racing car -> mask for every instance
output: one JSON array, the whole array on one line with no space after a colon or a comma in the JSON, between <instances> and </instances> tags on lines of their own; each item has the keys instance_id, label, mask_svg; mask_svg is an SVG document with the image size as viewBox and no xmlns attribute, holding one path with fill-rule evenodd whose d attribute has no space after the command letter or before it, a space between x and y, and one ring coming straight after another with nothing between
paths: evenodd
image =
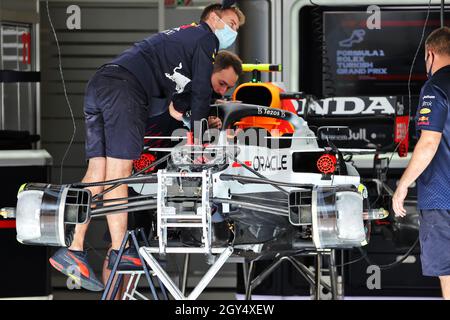
<instances>
[{"instance_id":1,"label":"racing car","mask_svg":"<svg viewBox=\"0 0 450 320\"><path fill-rule=\"evenodd\" d=\"M27 182L19 191L16 211L17 240L25 244L59 246L70 246L76 224L86 223L92 218L126 211L152 215L150 241L139 249L139 254L175 299L196 299L222 266L232 257L241 257L246 261L292 257L304 252L321 253L364 246L368 243L371 220L384 219L389 213L382 208L370 208L367 191L356 169L347 159L347 155L371 152L370 150L338 149L330 141L327 147L318 147L318 138L302 118L291 112L285 110L235 102L211 106L210 114L220 117L223 129L206 131L200 144L183 132L174 133L171 138L182 141L171 148L161 148L153 150L167 154L163 157L125 179L95 183L75 183L68 185L52 185ZM158 261L157 256L176 253L203 254L210 258L211 267L188 297L176 285ZM125 203L110 205L103 203L100 195L92 195L86 187L97 185L108 186L103 194L122 184L127 184L136 191ZM281 134L263 127L242 127L240 120L250 117L270 118L289 124L294 132ZM342 134L343 128L327 127L321 129L338 134ZM166 163L164 169L148 173L148 169ZM316 268L316 285L321 281L317 274L321 271ZM314 281L314 275L306 270L309 280ZM332 282L331 288L335 295L337 290Z\"/></svg>"}]
</instances>

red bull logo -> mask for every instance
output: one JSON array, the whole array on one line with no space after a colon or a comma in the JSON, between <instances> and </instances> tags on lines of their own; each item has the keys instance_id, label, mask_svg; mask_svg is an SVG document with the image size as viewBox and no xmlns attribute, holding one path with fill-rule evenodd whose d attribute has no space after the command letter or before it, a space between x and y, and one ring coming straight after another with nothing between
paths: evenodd
<instances>
[{"instance_id":1,"label":"red bull logo","mask_svg":"<svg viewBox=\"0 0 450 320\"><path fill-rule=\"evenodd\" d=\"M418 118L418 122L417 125L429 125L429 117L423 116L422 116Z\"/></svg>"}]
</instances>

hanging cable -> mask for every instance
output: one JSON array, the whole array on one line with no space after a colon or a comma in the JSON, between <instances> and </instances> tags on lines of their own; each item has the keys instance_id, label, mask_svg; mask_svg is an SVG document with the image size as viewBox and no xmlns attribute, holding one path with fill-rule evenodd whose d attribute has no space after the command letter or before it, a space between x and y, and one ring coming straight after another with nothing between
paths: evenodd
<instances>
[{"instance_id":1,"label":"hanging cable","mask_svg":"<svg viewBox=\"0 0 450 320\"><path fill-rule=\"evenodd\" d=\"M58 64L59 72L62 83L65 99L70 112L73 128L72 136L68 145L61 160L60 169L60 184L62 184L63 178L63 171L64 163L66 159L74 140L76 134L76 130L77 130L74 116L72 107L70 101L68 97L67 90L64 77L62 65L61 51L57 35L51 18L48 1L46 1L46 9L48 18L53 35L56 43L58 56Z\"/></svg>"},{"instance_id":2,"label":"hanging cable","mask_svg":"<svg viewBox=\"0 0 450 320\"><path fill-rule=\"evenodd\" d=\"M374 265L378 266L381 270L386 270L391 269L399 265L409 257L414 249L417 245L419 241L419 237L417 237L413 244L408 250L401 258L394 262L389 264L384 265L380 265L375 263L371 260L369 258L366 251L365 251L360 247L358 247L358 248L362 255L362 259L363 257L369 265Z\"/></svg>"},{"instance_id":3,"label":"hanging cable","mask_svg":"<svg viewBox=\"0 0 450 320\"><path fill-rule=\"evenodd\" d=\"M405 136L397 145L389 159L385 173L386 177L390 167L390 165L394 155L397 151L399 147L409 135L411 118L411 110L412 100L411 85L412 75L416 61L424 40L425 36L426 27L427 27L431 10L431 4L432 0L429 0L426 18L423 27L420 41L415 53L410 69L408 80L408 117L407 130Z\"/></svg>"},{"instance_id":4,"label":"hanging cable","mask_svg":"<svg viewBox=\"0 0 450 320\"><path fill-rule=\"evenodd\" d=\"M429 0L428 5L426 17L421 34L421 38L413 58L410 69L408 80L408 117L407 132L405 136L396 146L393 152L388 161L385 172L386 177L392 160L394 155L397 151L399 147L409 135L409 131L411 119L411 112L412 100L411 85L412 75L417 58L421 48L424 41L426 28L428 24L429 19L431 10L431 0ZM417 245L419 241L419 237L417 237L413 244L407 251L399 260L389 264L379 266L381 270L387 270L399 265L409 257L413 250ZM362 256L354 260L346 263L341 266L343 266L355 263L360 261L363 259L368 263L372 265L377 265L368 258L366 250L365 252L362 248L357 248L361 251ZM444 11L441 7L441 25L443 20L442 16ZM316 17L315 23L318 25L318 18ZM313 1L310 1L311 4L317 6Z\"/></svg>"},{"instance_id":5,"label":"hanging cable","mask_svg":"<svg viewBox=\"0 0 450 320\"><path fill-rule=\"evenodd\" d=\"M386 178L390 167L390 165L394 155L397 151L399 147L403 142L409 136L409 132L411 119L411 110L412 100L411 85L412 75L416 61L424 40L426 28L428 24L429 19L431 10L431 4L432 0L429 0L426 18L422 29L421 38L415 53L410 69L408 80L408 116L407 131L404 138L398 143L391 156L388 161L385 173ZM390 269L401 264L405 260L409 257L413 250L419 242L419 236L415 241L402 258L397 261L390 264L384 265L379 266L381 270L385 270ZM364 258L370 265L374 264L368 257L366 252L361 248L359 248L362 254L363 254L361 258Z\"/></svg>"}]
</instances>

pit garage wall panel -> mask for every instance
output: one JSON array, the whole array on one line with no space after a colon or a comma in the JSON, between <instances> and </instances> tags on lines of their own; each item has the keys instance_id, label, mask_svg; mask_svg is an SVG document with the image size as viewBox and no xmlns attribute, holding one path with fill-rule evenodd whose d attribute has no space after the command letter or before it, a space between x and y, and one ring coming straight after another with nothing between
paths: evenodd
<instances>
[{"instance_id":1,"label":"pit garage wall panel","mask_svg":"<svg viewBox=\"0 0 450 320\"><path fill-rule=\"evenodd\" d=\"M242 0L238 2L240 8L246 15L246 24L239 30L238 41L240 58L246 63L255 63L257 59L260 63L281 63L281 61L273 60L270 53L270 49L271 39L270 35L271 25L270 17L271 11L271 4L269 0ZM271 80L271 75L264 73L262 76L262 81L267 81ZM242 77L242 80L247 81L251 80L251 74L247 74Z\"/></svg>"},{"instance_id":2,"label":"pit garage wall panel","mask_svg":"<svg viewBox=\"0 0 450 320\"><path fill-rule=\"evenodd\" d=\"M69 30L66 26L66 19L70 16L66 12L67 7L73 3L49 1L50 14L60 43L62 58L62 63L68 96L73 110L77 130L73 145L64 164L63 183L72 182L82 178L86 168L84 149L85 130L83 112L83 101L86 84L97 68L110 60L137 41L156 32L158 28L158 18L155 4L129 6L124 4L96 3L81 3L81 30ZM40 7L41 19L41 29L42 109L42 145L54 158L54 166L52 172L52 182L59 182L61 160L72 134L73 127L59 74L57 47L49 24L45 2L42 2Z\"/></svg>"},{"instance_id":3,"label":"pit garage wall panel","mask_svg":"<svg viewBox=\"0 0 450 320\"><path fill-rule=\"evenodd\" d=\"M38 19L38 16L36 12L36 2L33 0L0 0L0 20L12 22L17 21L24 23L37 23Z\"/></svg>"},{"instance_id":4,"label":"pit garage wall panel","mask_svg":"<svg viewBox=\"0 0 450 320\"><path fill-rule=\"evenodd\" d=\"M81 30L68 30L66 26L66 8L74 2L49 1L50 12L57 34L61 49L63 70L69 99L73 110L77 130L73 144L64 163L63 184L81 180L86 170L84 146L85 132L83 110L83 103L85 88L89 79L98 67L112 59L135 42L157 32L158 28L158 10L154 2L134 4L130 2L82 2L78 4L81 9ZM45 1L40 5L41 31L41 46L42 94L41 98L42 108L42 147L52 155L54 162L51 181L58 184L60 180L60 163L72 134L72 122L64 94L58 67L57 47L48 21ZM91 262L99 277L102 260L106 253L106 243L102 238L107 229L104 219L93 219L87 237L87 247L92 249L89 254ZM201 8L166 8L165 22L167 29L199 20ZM203 257L199 259L191 259L191 273L195 283L204 273L205 265ZM225 277L218 278L211 284L218 286L234 286L235 282L227 275L235 270L235 265L224 266ZM53 286L64 287L66 279L53 270ZM182 267L182 256L168 263L169 272Z\"/></svg>"},{"instance_id":5,"label":"pit garage wall panel","mask_svg":"<svg viewBox=\"0 0 450 320\"><path fill-rule=\"evenodd\" d=\"M79 4L81 11L81 30L69 30L66 26L66 19L70 16L65 11L72 2L50 1L49 5L50 11L60 44L62 56L62 64L69 98L74 114L77 131L72 149L64 165L63 183L71 182L82 179L86 166L84 151L84 141L85 133L83 111L83 102L85 89L88 81L98 67L112 59L137 41L157 32L158 28L158 10L155 2L143 3L121 2L83 2ZM60 176L60 163L66 147L71 138L73 127L59 74L57 48L48 20L45 2L40 5L41 23L42 115L42 137L43 147L55 158L52 178L52 182L59 182ZM166 8L166 28L197 21L201 11L197 8L180 9Z\"/></svg>"}]
</instances>

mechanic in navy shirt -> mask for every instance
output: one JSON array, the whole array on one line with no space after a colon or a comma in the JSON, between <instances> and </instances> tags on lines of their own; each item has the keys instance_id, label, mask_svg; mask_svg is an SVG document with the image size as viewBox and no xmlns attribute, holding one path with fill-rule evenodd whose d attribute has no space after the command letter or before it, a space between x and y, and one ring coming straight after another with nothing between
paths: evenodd
<instances>
[{"instance_id":1,"label":"mechanic in navy shirt","mask_svg":"<svg viewBox=\"0 0 450 320\"><path fill-rule=\"evenodd\" d=\"M89 81L86 91L84 105L86 132L86 157L88 161L88 169L83 181L87 183L113 180L131 176L133 160L138 159L143 148L145 125L149 116L156 116L166 112L171 101L176 110L179 102L176 95L182 95L186 90L190 92L190 108L192 112L192 123L208 117L212 92L211 79L215 55L220 50L231 46L236 38L238 28L246 21L243 13L236 7L231 5L236 1L224 1L224 4L216 4L206 7L201 15L201 23L182 26L162 32L142 40L110 62L102 66ZM69 248L61 248L49 259L52 266L67 275L74 276L73 270L78 270L78 280L83 288L95 291L103 290L104 286L96 277L88 262L84 246L84 240L88 224L76 226L73 242ZM110 265L117 254L127 229L127 212L107 216L108 225L112 242L112 250L109 256ZM142 267L137 252L128 247L118 267ZM122 199L128 197L128 186L124 184L103 195L103 199ZM103 187L89 187L93 195L103 192ZM123 203L127 201L112 201L108 205ZM103 283L110 275L104 273Z\"/></svg>"},{"instance_id":2,"label":"mechanic in navy shirt","mask_svg":"<svg viewBox=\"0 0 450 320\"><path fill-rule=\"evenodd\" d=\"M425 44L426 64L429 79L424 85L422 89L416 116L416 130L420 137L416 146L409 164L400 181L393 197L393 208L397 216L403 217L407 214L403 204L408 191L408 187L417 179L419 219L419 234L420 238L422 271L424 276L439 276L441 284L444 299L450 299L450 110L450 28L446 27L433 31L427 39Z\"/></svg>"},{"instance_id":3,"label":"mechanic in navy shirt","mask_svg":"<svg viewBox=\"0 0 450 320\"><path fill-rule=\"evenodd\" d=\"M143 152L140 159L134 161L135 167L135 171L138 171L148 164L157 160L161 157L167 155L167 152L149 151L147 148L166 148L173 147L181 142L177 140L166 139L158 137L170 137L178 134L176 130L182 129L187 130L183 121L183 113L179 112L174 116L167 111L161 115L149 118L146 127L144 143L146 148ZM222 50L216 55L213 72L211 79L211 86L213 90L213 95L209 104L224 103L228 103L224 98L225 93L236 86L239 77L242 73L242 61L237 55L229 51ZM150 217L143 217L141 213L134 214L129 214L129 230L140 228L149 228L151 224ZM220 118L215 116L210 116L208 120L209 128L220 128L222 124ZM156 169L165 168L168 163L163 163L155 168L150 168L146 173L156 172ZM104 240L110 243L109 233L105 234ZM189 99L189 95L187 92L185 99Z\"/></svg>"}]
</instances>

